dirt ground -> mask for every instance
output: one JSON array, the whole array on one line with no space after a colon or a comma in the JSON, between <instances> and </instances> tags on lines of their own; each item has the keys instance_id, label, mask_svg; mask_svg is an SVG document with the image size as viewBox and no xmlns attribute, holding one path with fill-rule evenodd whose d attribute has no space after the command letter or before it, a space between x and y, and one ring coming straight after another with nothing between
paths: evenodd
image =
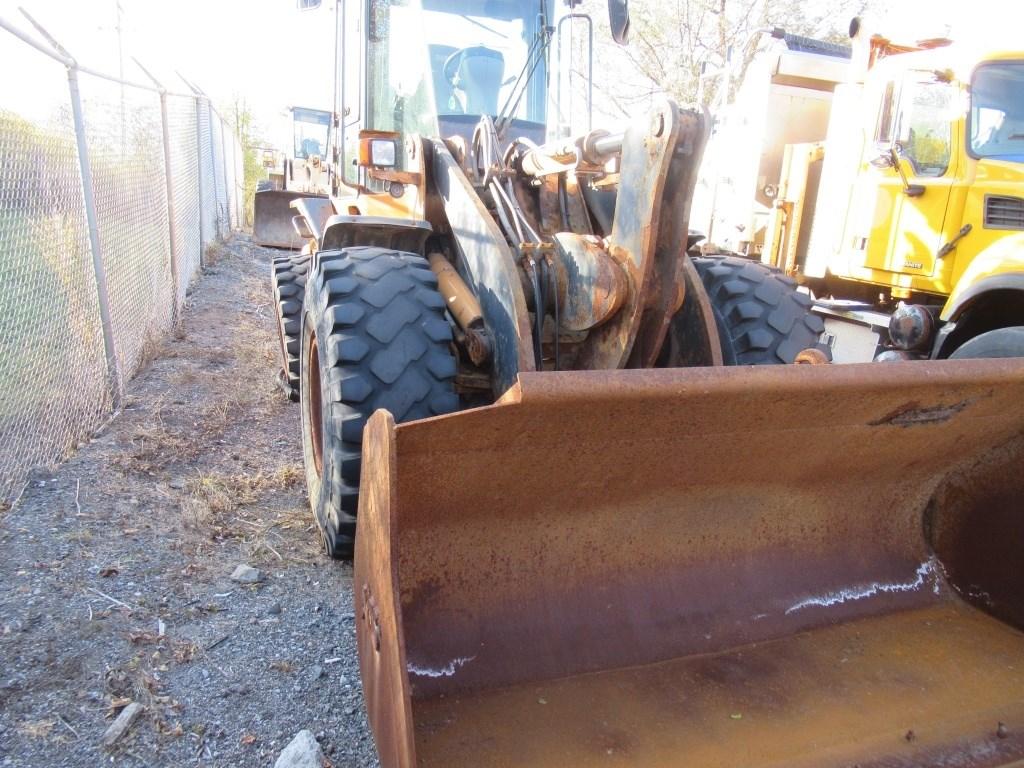
<instances>
[{"instance_id":1,"label":"dirt ground","mask_svg":"<svg viewBox=\"0 0 1024 768\"><path fill-rule=\"evenodd\" d=\"M350 565L328 561L320 552L303 488L298 409L274 385L277 351L269 286L270 251L256 247L245 237L232 240L205 270L188 301L182 328L128 387L125 408L88 446L59 468L35 473L14 509L0 513L0 766L272 766L280 750L300 728L312 730L334 768L376 766L375 750L365 721L355 648ZM145 712L111 749L99 743L114 716L131 700L143 704ZM243 562L261 570L266 578L255 586L233 582L229 575Z\"/></svg>"}]
</instances>

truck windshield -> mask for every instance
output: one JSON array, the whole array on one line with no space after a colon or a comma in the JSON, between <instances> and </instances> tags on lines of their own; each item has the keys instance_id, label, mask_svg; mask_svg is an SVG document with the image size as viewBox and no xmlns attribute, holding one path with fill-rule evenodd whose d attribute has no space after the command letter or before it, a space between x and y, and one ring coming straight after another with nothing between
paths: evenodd
<instances>
[{"instance_id":1,"label":"truck windshield","mask_svg":"<svg viewBox=\"0 0 1024 768\"><path fill-rule=\"evenodd\" d=\"M303 108L293 108L293 117L294 141L294 158L308 159L315 155L322 158L326 156L326 152L331 116L330 112Z\"/></svg>"},{"instance_id":2,"label":"truck windshield","mask_svg":"<svg viewBox=\"0 0 1024 768\"><path fill-rule=\"evenodd\" d=\"M507 115L536 124L544 124L546 75L540 42L546 24L544 0L385 0L372 0L369 60L369 128L438 136L437 116L496 116L505 108L519 74L531 63L537 63L530 85L519 101L508 104Z\"/></svg>"},{"instance_id":3,"label":"truck windshield","mask_svg":"<svg viewBox=\"0 0 1024 768\"><path fill-rule=\"evenodd\" d=\"M971 152L973 156L1024 162L1024 62L997 62L983 65L976 70L971 86L970 145Z\"/></svg>"}]
</instances>

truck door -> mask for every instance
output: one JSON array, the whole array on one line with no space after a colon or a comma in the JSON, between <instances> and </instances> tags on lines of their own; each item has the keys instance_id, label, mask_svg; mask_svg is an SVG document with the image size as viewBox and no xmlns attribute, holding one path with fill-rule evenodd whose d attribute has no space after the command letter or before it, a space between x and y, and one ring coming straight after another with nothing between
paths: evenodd
<instances>
[{"instance_id":1,"label":"truck door","mask_svg":"<svg viewBox=\"0 0 1024 768\"><path fill-rule=\"evenodd\" d=\"M874 169L869 171L877 180L877 193L870 233L867 238L864 267L914 275L931 276L935 270L937 253L943 244L943 227L953 181L956 175L955 161L956 153L952 152L954 125L952 110L956 101L956 89L951 83L936 79L935 73L912 71L904 77L897 96L894 90L887 92L896 106L887 117L884 105L875 147L878 156L870 161ZM898 159L899 167L892 160L892 149Z\"/></svg>"}]
</instances>

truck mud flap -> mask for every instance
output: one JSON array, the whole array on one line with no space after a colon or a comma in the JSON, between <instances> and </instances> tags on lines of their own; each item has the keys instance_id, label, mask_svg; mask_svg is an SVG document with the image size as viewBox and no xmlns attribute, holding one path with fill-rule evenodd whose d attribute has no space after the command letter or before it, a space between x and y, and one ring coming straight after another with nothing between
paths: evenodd
<instances>
[{"instance_id":1,"label":"truck mud flap","mask_svg":"<svg viewBox=\"0 0 1024 768\"><path fill-rule=\"evenodd\" d=\"M360 666L370 720L383 766L675 766L1004 765L1024 756L1024 360L973 360L837 366L782 366L523 374L496 405L397 426L387 412L377 411L366 428L354 580Z\"/></svg>"}]
</instances>

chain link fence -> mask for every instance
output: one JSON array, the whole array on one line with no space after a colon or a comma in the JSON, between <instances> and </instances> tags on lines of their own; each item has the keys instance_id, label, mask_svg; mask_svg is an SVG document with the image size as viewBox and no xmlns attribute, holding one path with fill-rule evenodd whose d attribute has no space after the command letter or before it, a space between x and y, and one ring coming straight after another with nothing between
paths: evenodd
<instances>
[{"instance_id":1,"label":"chain link fence","mask_svg":"<svg viewBox=\"0 0 1024 768\"><path fill-rule=\"evenodd\" d=\"M8 77L0 85L0 316L0 507L19 496L30 468L59 462L92 434L119 406L125 382L137 372L178 320L189 283L198 275L207 247L239 227L243 210L243 152L234 129L200 93L170 93L160 85L121 81L80 66L52 41L48 46L1 19L8 71L31 72L30 88Z\"/></svg>"}]
</instances>

